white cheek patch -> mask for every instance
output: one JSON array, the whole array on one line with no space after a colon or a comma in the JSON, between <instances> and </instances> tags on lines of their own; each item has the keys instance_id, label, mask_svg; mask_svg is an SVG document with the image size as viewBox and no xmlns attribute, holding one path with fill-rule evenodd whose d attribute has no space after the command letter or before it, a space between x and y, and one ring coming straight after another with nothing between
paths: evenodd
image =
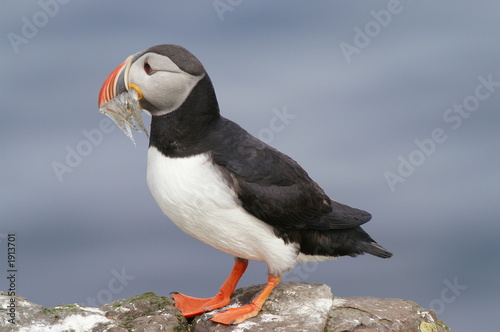
<instances>
[{"instance_id":1,"label":"white cheek patch","mask_svg":"<svg viewBox=\"0 0 500 332\"><path fill-rule=\"evenodd\" d=\"M140 89L145 100L157 109L149 111L155 115L161 115L172 112L182 105L198 82L205 76L205 74L198 76L192 75L183 71L173 62L168 57L157 54L147 53L135 60L130 69L129 76L129 83L137 85ZM147 74L143 67L147 61L154 71L150 74Z\"/></svg>"},{"instance_id":2,"label":"white cheek patch","mask_svg":"<svg viewBox=\"0 0 500 332\"><path fill-rule=\"evenodd\" d=\"M155 78L148 81L146 87L142 89L143 95L146 100L153 105L160 111L155 112L155 115L161 115L169 113L180 107L188 97L195 86L204 76L195 76L182 72L176 73L164 71L158 71L154 74Z\"/></svg>"}]
</instances>

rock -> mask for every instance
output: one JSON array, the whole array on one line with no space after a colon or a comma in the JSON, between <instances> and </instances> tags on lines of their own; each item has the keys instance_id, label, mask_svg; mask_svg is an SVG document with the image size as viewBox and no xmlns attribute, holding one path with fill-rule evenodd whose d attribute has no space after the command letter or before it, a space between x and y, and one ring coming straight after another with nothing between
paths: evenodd
<instances>
[{"instance_id":1,"label":"rock","mask_svg":"<svg viewBox=\"0 0 500 332\"><path fill-rule=\"evenodd\" d=\"M434 312L425 310L413 302L398 299L360 298L339 298L332 295L330 287L326 285L297 282L280 283L267 300L258 316L247 320L236 326L226 326L217 324L210 321L211 313L207 313L197 317L193 322L196 331L239 332L247 331L306 332L316 331L337 332L348 332L352 331L367 332L397 331L406 332L432 332L451 331L444 323L437 319ZM254 285L236 291L228 308L249 303L254 296L263 289L264 285Z\"/></svg>"},{"instance_id":2,"label":"rock","mask_svg":"<svg viewBox=\"0 0 500 332\"><path fill-rule=\"evenodd\" d=\"M104 305L98 308L104 312L106 317L114 323L108 325L104 324L97 328L92 330L92 332L135 332L146 331L150 332L163 331L187 331L188 325L186 320L174 306L172 298L164 296L158 296L153 293L147 293L127 299L119 300Z\"/></svg>"},{"instance_id":3,"label":"rock","mask_svg":"<svg viewBox=\"0 0 500 332\"><path fill-rule=\"evenodd\" d=\"M0 320L0 331L39 332L85 332L89 331L96 332L133 332L146 331L150 332L163 331L187 331L188 326L187 322L173 305L173 301L170 297L158 296L153 293L147 293L127 299L115 301L97 308L88 307L77 304L61 305L51 308L44 308L19 296L11 297L0 291L0 312L7 309L11 299L15 299L16 308L15 312L16 318L15 325L4 319Z\"/></svg>"},{"instance_id":4,"label":"rock","mask_svg":"<svg viewBox=\"0 0 500 332\"><path fill-rule=\"evenodd\" d=\"M451 331L443 322L437 319L435 313L429 310L425 310L413 302L399 299L361 298L357 297L350 298L334 298L326 331L332 332L355 331L371 332L388 331L407 331L432 332Z\"/></svg>"},{"instance_id":5,"label":"rock","mask_svg":"<svg viewBox=\"0 0 500 332\"><path fill-rule=\"evenodd\" d=\"M407 300L370 298L339 298L332 295L330 287L325 285L299 282L285 282L278 285L269 297L259 315L238 325L230 326L221 325L210 321L213 313L206 313L188 321L183 317L173 305L173 300L169 297L148 293L117 301L95 308L75 304L71 305L62 305L52 308L44 308L19 296L11 297L0 291L0 314L9 313L8 303L14 298L16 306L16 324L10 324L7 319L0 320L0 331L45 332L81 331L104 332L176 331L180 332L225 331L239 332L250 331L296 332L301 331L341 332L357 331L370 332L374 331L435 332L450 331L443 322L437 319L434 312L421 308L415 303ZM234 294L228 307L233 307L249 303L257 293L263 289L264 285L256 285L238 289Z\"/></svg>"},{"instance_id":6,"label":"rock","mask_svg":"<svg viewBox=\"0 0 500 332\"><path fill-rule=\"evenodd\" d=\"M330 287L325 285L294 282L280 283L268 298L261 311L258 316L247 320L236 326L225 326L208 320L212 317L212 313L206 313L196 318L193 322L196 331L204 332L213 331L221 332L232 331L323 331L328 321L328 315L333 303L333 298ZM231 302L227 307L235 307L250 303L253 298L263 289L264 285L255 285L237 290L234 294Z\"/></svg>"}]
</instances>

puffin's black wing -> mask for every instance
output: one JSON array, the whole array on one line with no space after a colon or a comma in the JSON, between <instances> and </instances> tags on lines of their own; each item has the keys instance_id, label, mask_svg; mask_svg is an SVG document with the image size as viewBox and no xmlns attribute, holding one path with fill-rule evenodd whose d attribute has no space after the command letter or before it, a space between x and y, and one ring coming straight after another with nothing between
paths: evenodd
<instances>
[{"instance_id":1,"label":"puffin's black wing","mask_svg":"<svg viewBox=\"0 0 500 332\"><path fill-rule=\"evenodd\" d=\"M367 212L331 200L319 186L316 182L311 179L303 168L291 158L262 142L231 121L224 119L219 124L218 128L212 132L214 136L209 141L216 142L211 148L213 161L221 169L236 192L244 209L258 218L279 229L311 229L318 230L349 229L365 223L371 219L371 215Z\"/></svg>"}]
</instances>

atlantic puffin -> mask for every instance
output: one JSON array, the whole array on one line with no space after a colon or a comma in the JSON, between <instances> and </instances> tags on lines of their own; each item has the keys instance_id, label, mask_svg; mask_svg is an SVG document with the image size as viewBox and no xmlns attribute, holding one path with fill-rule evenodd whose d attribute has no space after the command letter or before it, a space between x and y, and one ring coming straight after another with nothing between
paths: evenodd
<instances>
[{"instance_id":1,"label":"atlantic puffin","mask_svg":"<svg viewBox=\"0 0 500 332\"><path fill-rule=\"evenodd\" d=\"M152 196L161 209L181 230L200 241L235 257L235 263L232 272L213 298L196 298L173 292L175 305L185 317L191 317L226 306L250 260L264 261L268 267L268 279L265 288L250 304L215 312L211 320L223 324L237 324L258 314L262 306L285 272L290 271L297 262L330 260L342 256L355 256L367 253L385 259L393 255L372 239L360 226L371 219L371 213L333 201L296 161L253 136L237 124L221 116L213 85L203 65L192 53L178 45L167 44L154 46L129 57L108 76L100 90L98 102L100 108L123 91L135 91L141 107L152 115L147 162L147 182Z\"/></svg>"}]
</instances>

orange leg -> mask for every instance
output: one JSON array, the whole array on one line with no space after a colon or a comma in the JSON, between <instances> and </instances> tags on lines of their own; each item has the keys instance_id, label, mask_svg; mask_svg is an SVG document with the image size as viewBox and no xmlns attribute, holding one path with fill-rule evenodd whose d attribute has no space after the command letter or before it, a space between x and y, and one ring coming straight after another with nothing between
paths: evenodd
<instances>
[{"instance_id":1,"label":"orange leg","mask_svg":"<svg viewBox=\"0 0 500 332\"><path fill-rule=\"evenodd\" d=\"M184 317L193 317L202 313L220 308L226 305L230 302L230 297L236 287L238 282L248 266L248 260L239 258L236 258L234 267L228 278L221 287L219 293L212 298L196 298L177 293L173 293L173 297L175 302L175 306L180 309Z\"/></svg>"},{"instance_id":2,"label":"orange leg","mask_svg":"<svg viewBox=\"0 0 500 332\"><path fill-rule=\"evenodd\" d=\"M212 321L224 324L236 324L240 323L249 318L254 317L258 314L266 300L272 291L277 285L281 279L281 276L276 277L274 276L269 276L267 284L263 290L250 304L239 307L227 309L227 310L220 312L214 314L213 318L211 318Z\"/></svg>"}]
</instances>

